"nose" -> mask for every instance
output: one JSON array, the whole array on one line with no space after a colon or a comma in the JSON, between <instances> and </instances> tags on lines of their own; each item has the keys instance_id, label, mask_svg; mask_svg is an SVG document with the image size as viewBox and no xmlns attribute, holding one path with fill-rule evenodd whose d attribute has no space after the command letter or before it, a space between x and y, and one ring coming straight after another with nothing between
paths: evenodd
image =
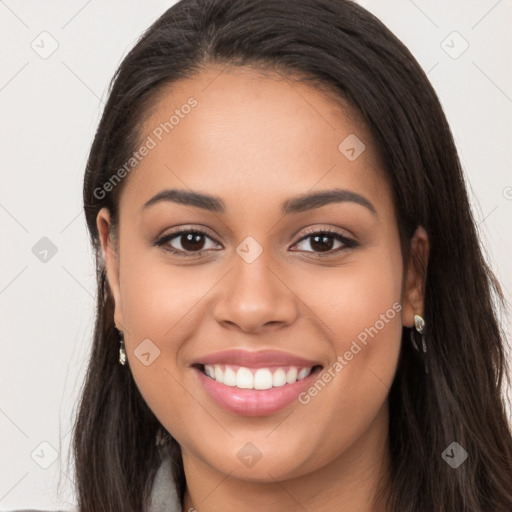
<instances>
[{"instance_id":1,"label":"nose","mask_svg":"<svg viewBox=\"0 0 512 512\"><path fill-rule=\"evenodd\" d=\"M237 328L247 333L251 332L256 333L291 325L297 317L299 309L296 296L279 270L272 268L272 262L265 257L265 252L251 264L236 255L234 259L234 267L225 278L221 287L221 293L212 310L215 319L226 327Z\"/></svg>"}]
</instances>

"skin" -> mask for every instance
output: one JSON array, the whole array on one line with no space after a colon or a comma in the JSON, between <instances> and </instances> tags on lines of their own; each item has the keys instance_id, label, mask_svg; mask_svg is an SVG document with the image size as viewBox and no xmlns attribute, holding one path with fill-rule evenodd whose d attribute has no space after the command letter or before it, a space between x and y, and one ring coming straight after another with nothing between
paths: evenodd
<instances>
[{"instance_id":1,"label":"skin","mask_svg":"<svg viewBox=\"0 0 512 512\"><path fill-rule=\"evenodd\" d=\"M404 268L391 192L369 133L360 121L324 90L246 68L209 68L194 77L177 83L164 91L142 129L141 141L192 95L199 104L143 159L125 181L120 199L118 240L112 237L109 212L103 208L96 217L110 285L114 297L116 327L124 332L128 363L141 393L160 422L181 444L187 484L184 511L192 507L201 512L246 510L293 511L298 509L321 511L348 510L356 512L385 511L383 501L372 502L380 481L384 492L389 490L388 411L387 397L397 366L403 325L413 327L413 314L423 312L423 288L420 273L413 263ZM396 303L403 307L307 405L296 402L274 414L258 417L241 416L218 407L202 387L191 362L208 354L236 347L250 350L277 349L321 362L325 370L347 351L360 333L372 325ZM362 195L375 207L375 213L355 202L333 203L303 212L283 216L280 203L292 196L334 188L347 189ZM227 213L211 212L196 207L164 201L140 211L145 202L163 190L174 188L217 195L226 203ZM178 227L206 230L203 255L178 256L151 242ZM331 229L358 242L356 247L345 247L333 237L330 256L320 251L311 237L301 241L306 228ZM352 132L367 146L357 160L349 161L337 147ZM254 262L248 264L235 250L248 235L254 238L264 251ZM147 367L133 353L142 340L150 338L161 354ZM262 453L260 461L248 468L236 455L248 441ZM428 255L428 238L420 226L411 241L411 248L424 262ZM183 237L176 237L166 246L183 250Z\"/></svg>"}]
</instances>

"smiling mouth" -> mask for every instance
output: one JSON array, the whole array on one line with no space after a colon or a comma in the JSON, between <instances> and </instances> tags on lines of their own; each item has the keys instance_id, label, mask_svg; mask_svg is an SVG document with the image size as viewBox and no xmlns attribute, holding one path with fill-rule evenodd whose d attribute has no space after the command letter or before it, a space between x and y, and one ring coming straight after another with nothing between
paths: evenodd
<instances>
[{"instance_id":1,"label":"smiling mouth","mask_svg":"<svg viewBox=\"0 0 512 512\"><path fill-rule=\"evenodd\" d=\"M281 366L253 368L228 364L200 364L198 365L193 365L205 375L215 381L224 385L240 389L259 390L267 390L273 388L277 388L292 384L304 379L313 373L320 371L322 367L321 365L316 365L308 367L290 366Z\"/></svg>"}]
</instances>

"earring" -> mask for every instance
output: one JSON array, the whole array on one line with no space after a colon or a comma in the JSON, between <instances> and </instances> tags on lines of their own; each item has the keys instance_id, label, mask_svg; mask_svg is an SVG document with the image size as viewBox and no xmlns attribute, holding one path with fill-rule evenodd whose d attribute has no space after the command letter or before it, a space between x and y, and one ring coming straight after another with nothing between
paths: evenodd
<instances>
[{"instance_id":1,"label":"earring","mask_svg":"<svg viewBox=\"0 0 512 512\"><path fill-rule=\"evenodd\" d=\"M119 341L120 345L119 352L119 364L124 365L126 364L126 355L124 343L123 332L119 330Z\"/></svg>"},{"instance_id":2,"label":"earring","mask_svg":"<svg viewBox=\"0 0 512 512\"><path fill-rule=\"evenodd\" d=\"M416 351L420 352L421 357L426 373L428 373L428 369L426 359L427 349L424 335L425 323L424 319L420 315L416 314L414 316L414 326L415 330L419 333L421 341L421 352L418 346L415 337L415 333L412 328L410 332L411 341Z\"/></svg>"}]
</instances>

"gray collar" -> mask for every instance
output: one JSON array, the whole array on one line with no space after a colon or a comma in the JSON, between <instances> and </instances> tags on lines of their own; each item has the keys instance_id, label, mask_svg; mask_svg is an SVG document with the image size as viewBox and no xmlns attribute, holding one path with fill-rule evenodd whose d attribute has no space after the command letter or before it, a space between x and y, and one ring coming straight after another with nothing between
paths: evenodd
<instances>
[{"instance_id":1,"label":"gray collar","mask_svg":"<svg viewBox=\"0 0 512 512\"><path fill-rule=\"evenodd\" d=\"M155 476L151 493L151 503L150 512L182 512L181 506L172 474L170 458L166 456L163 460Z\"/></svg>"}]
</instances>

